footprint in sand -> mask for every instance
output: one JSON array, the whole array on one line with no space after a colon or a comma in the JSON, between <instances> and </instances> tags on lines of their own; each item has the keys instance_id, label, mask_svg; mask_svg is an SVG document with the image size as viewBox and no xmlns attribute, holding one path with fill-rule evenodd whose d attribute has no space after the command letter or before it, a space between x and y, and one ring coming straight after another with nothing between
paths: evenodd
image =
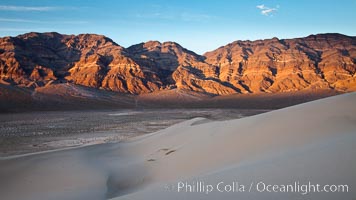
<instances>
[{"instance_id":1,"label":"footprint in sand","mask_svg":"<svg viewBox=\"0 0 356 200\"><path fill-rule=\"evenodd\" d=\"M156 153L150 155L153 157L155 158L153 158L147 159L148 162L152 162L157 160L157 159L162 157L165 156L166 156L175 152L177 150L166 148L161 148L163 149L159 149Z\"/></svg>"},{"instance_id":2,"label":"footprint in sand","mask_svg":"<svg viewBox=\"0 0 356 200\"><path fill-rule=\"evenodd\" d=\"M166 151L165 155L168 155L176 151L177 150L171 150L167 152Z\"/></svg>"}]
</instances>

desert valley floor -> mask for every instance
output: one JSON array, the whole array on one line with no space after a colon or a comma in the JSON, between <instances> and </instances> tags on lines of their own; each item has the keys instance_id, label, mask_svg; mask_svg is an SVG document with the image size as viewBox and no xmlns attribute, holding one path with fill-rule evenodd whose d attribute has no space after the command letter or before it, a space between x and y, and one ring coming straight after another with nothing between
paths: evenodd
<instances>
[{"instance_id":1,"label":"desert valley floor","mask_svg":"<svg viewBox=\"0 0 356 200\"><path fill-rule=\"evenodd\" d=\"M154 132L168 127L174 124L197 117L202 117L208 120L222 120L235 119L270 111L266 109L138 109L123 109L125 110L79 111L27 112L23 113L0 114L0 156L7 156L49 150L85 145L114 142L118 142L130 137Z\"/></svg>"}]
</instances>

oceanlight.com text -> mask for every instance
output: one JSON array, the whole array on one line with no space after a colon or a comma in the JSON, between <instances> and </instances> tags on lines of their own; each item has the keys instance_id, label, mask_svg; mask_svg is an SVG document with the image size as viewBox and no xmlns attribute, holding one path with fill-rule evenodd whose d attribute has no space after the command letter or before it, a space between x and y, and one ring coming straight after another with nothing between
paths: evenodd
<instances>
[{"instance_id":1,"label":"oceanlight.com text","mask_svg":"<svg viewBox=\"0 0 356 200\"><path fill-rule=\"evenodd\" d=\"M310 182L301 182L297 181L290 184L274 184L262 181L248 183L248 184L235 181L236 182L226 182L222 181L214 184L203 182L205 181L195 181L191 182L178 182L175 188L174 184L166 189L168 189L182 193L203 193L208 194L212 192L218 192L222 193L229 192L248 192L271 193L298 193L302 195L306 195L310 193L323 193L321 192L330 193L345 193L349 192L350 188L347 184L319 184Z\"/></svg>"}]
</instances>

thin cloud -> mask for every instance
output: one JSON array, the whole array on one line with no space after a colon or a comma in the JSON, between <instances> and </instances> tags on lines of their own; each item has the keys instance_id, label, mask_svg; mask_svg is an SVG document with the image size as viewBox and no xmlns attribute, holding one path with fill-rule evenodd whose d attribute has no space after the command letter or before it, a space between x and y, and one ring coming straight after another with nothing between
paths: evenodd
<instances>
[{"instance_id":1,"label":"thin cloud","mask_svg":"<svg viewBox=\"0 0 356 200\"><path fill-rule=\"evenodd\" d=\"M273 13L277 12L279 8L279 6L274 7L276 8L271 8L266 6L263 4L261 5L257 5L256 8L258 8L261 12L262 15L269 16L273 15Z\"/></svg>"},{"instance_id":2,"label":"thin cloud","mask_svg":"<svg viewBox=\"0 0 356 200\"><path fill-rule=\"evenodd\" d=\"M86 24L90 22L86 21L66 21L54 20L52 21L36 20L23 19L17 18L0 18L0 22L4 22L19 23L26 23L43 24L50 24L54 23L59 24Z\"/></svg>"},{"instance_id":3,"label":"thin cloud","mask_svg":"<svg viewBox=\"0 0 356 200\"><path fill-rule=\"evenodd\" d=\"M35 6L37 7L29 6L22 6L6 5L0 5L0 10L3 11L40 11L38 12L49 11L56 10L60 7L41 6Z\"/></svg>"},{"instance_id":4,"label":"thin cloud","mask_svg":"<svg viewBox=\"0 0 356 200\"><path fill-rule=\"evenodd\" d=\"M54 21L55 23L68 24L87 24L91 22L86 21ZM54 22L49 22L52 23Z\"/></svg>"},{"instance_id":5,"label":"thin cloud","mask_svg":"<svg viewBox=\"0 0 356 200\"><path fill-rule=\"evenodd\" d=\"M156 13L146 13L144 14L140 13L135 15L136 18L149 19L153 19L172 20L180 20L188 22L202 22L207 21L214 18L214 17L209 15L203 14L194 14L185 12L180 14L176 13L158 12L154 12Z\"/></svg>"},{"instance_id":6,"label":"thin cloud","mask_svg":"<svg viewBox=\"0 0 356 200\"><path fill-rule=\"evenodd\" d=\"M25 23L41 23L41 21L32 20L22 19L5 18L4 18L0 18L0 22L10 22Z\"/></svg>"},{"instance_id":7,"label":"thin cloud","mask_svg":"<svg viewBox=\"0 0 356 200\"><path fill-rule=\"evenodd\" d=\"M262 5L255 6L260 9L262 9L260 10L266 9L265 5L262 4Z\"/></svg>"},{"instance_id":8,"label":"thin cloud","mask_svg":"<svg viewBox=\"0 0 356 200\"><path fill-rule=\"evenodd\" d=\"M260 12L264 15L268 16L274 12L278 10L274 8L270 8L268 9L263 10Z\"/></svg>"},{"instance_id":9,"label":"thin cloud","mask_svg":"<svg viewBox=\"0 0 356 200\"><path fill-rule=\"evenodd\" d=\"M137 12L135 16L136 18L149 19L157 19L169 21L175 21L194 22L204 22L216 18L215 16L209 15L205 13L202 13L190 12L186 10L173 7L155 4L151 5L150 4L151 9L148 9L138 13Z\"/></svg>"},{"instance_id":10,"label":"thin cloud","mask_svg":"<svg viewBox=\"0 0 356 200\"><path fill-rule=\"evenodd\" d=\"M32 30L30 29L16 28L8 28L4 27L6 28L0 28L0 32L29 32Z\"/></svg>"},{"instance_id":11,"label":"thin cloud","mask_svg":"<svg viewBox=\"0 0 356 200\"><path fill-rule=\"evenodd\" d=\"M136 18L141 18L146 19L144 18L151 19L163 19L167 20L174 19L174 16L170 14L158 12L154 12L156 13L148 13L142 14L140 13L135 15Z\"/></svg>"},{"instance_id":12,"label":"thin cloud","mask_svg":"<svg viewBox=\"0 0 356 200\"><path fill-rule=\"evenodd\" d=\"M196 14L186 13L182 13L181 15L181 19L184 21L190 21L201 22L210 20L212 17L212 16L204 14Z\"/></svg>"}]
</instances>

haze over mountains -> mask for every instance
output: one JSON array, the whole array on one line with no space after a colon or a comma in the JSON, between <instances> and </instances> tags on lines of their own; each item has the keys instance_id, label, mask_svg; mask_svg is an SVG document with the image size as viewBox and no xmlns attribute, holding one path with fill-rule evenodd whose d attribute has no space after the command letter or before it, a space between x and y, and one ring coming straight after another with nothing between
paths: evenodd
<instances>
[{"instance_id":1,"label":"haze over mountains","mask_svg":"<svg viewBox=\"0 0 356 200\"><path fill-rule=\"evenodd\" d=\"M0 77L2 84L10 84L22 87L37 88L56 83L68 83L123 93L136 94L141 94L164 90L170 90L175 88L185 91L192 91L215 95L225 95L239 93L274 93L315 89L327 89L344 92L356 90L356 38L339 34L325 34L311 35L305 38L287 39L279 39L275 38L255 41L236 41L213 51L200 55L188 50L174 42L165 42L151 41L124 48L105 36L93 34L69 35L64 35L56 33L36 33L32 32L14 37L5 37L0 39Z\"/></svg>"}]
</instances>

